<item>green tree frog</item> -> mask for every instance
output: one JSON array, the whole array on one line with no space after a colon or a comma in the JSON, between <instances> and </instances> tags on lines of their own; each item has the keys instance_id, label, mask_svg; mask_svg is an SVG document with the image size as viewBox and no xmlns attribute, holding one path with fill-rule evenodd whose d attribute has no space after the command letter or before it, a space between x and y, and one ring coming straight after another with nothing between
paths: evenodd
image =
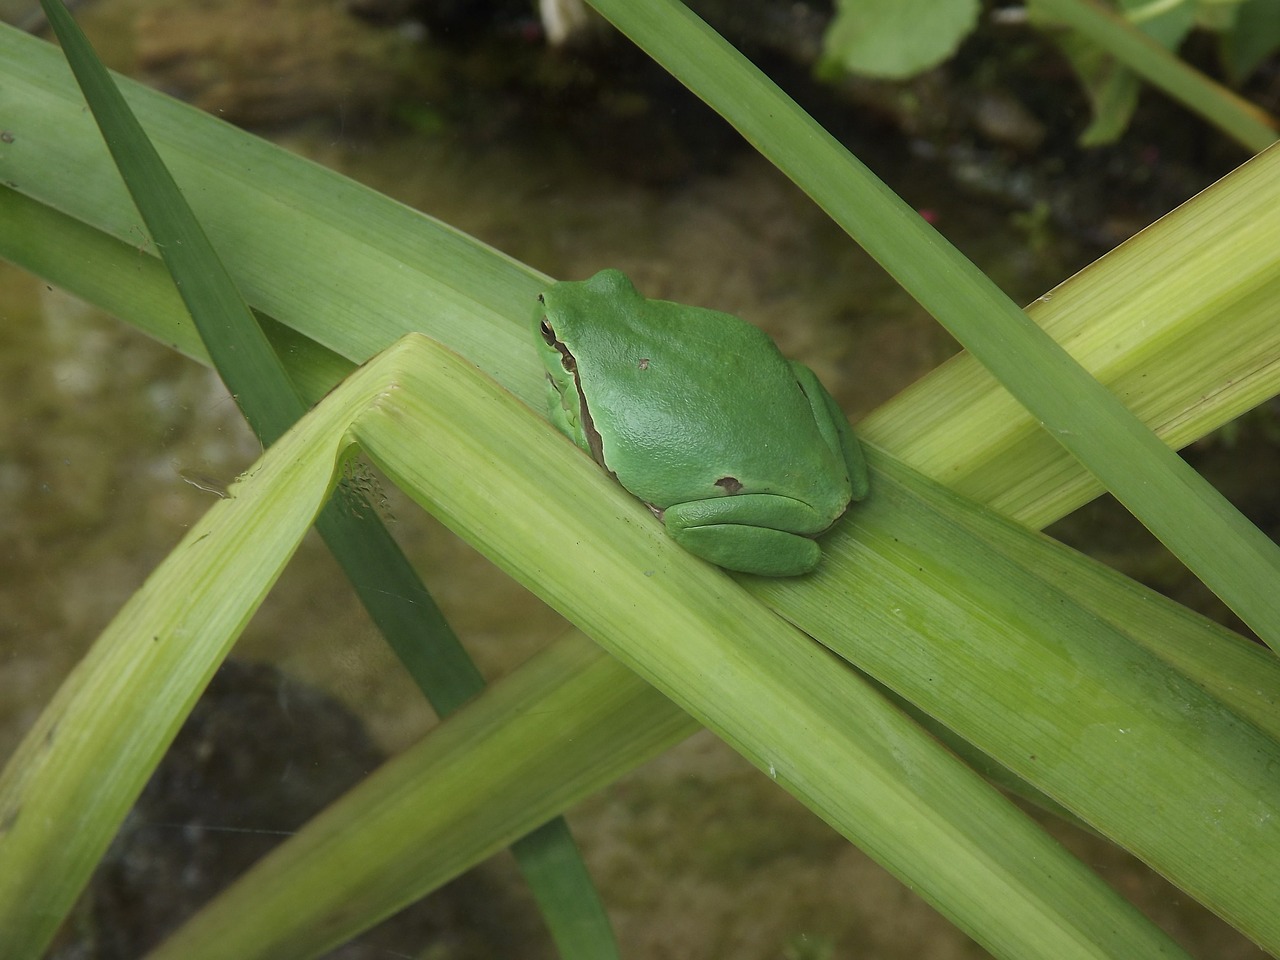
<instances>
[{"instance_id":1,"label":"green tree frog","mask_svg":"<svg viewBox=\"0 0 1280 960\"><path fill-rule=\"evenodd\" d=\"M765 332L727 313L643 297L621 271L604 270L584 282L558 282L540 296L534 319L534 338L547 371L550 420L664 522L668 535L687 550L724 568L769 576L790 576L810 572L822 554L815 539L869 490L864 457L842 411L811 370L785 358Z\"/></svg>"}]
</instances>

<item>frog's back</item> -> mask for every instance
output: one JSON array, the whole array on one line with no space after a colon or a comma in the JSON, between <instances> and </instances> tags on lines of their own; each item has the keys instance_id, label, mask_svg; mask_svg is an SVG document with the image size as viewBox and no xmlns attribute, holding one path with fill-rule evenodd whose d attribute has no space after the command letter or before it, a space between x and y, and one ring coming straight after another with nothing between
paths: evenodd
<instances>
[{"instance_id":1,"label":"frog's back","mask_svg":"<svg viewBox=\"0 0 1280 960\"><path fill-rule=\"evenodd\" d=\"M849 482L843 455L818 428L811 403L788 361L763 331L728 313L649 300L647 311L669 311L673 339L681 343L680 351L651 331L665 327L650 315L613 341L617 350L596 360L609 368L590 380L606 385L597 396L588 398L593 410L611 421L602 445L606 464L629 491L657 507L736 494L766 493L802 500L834 520L848 503Z\"/></svg>"}]
</instances>

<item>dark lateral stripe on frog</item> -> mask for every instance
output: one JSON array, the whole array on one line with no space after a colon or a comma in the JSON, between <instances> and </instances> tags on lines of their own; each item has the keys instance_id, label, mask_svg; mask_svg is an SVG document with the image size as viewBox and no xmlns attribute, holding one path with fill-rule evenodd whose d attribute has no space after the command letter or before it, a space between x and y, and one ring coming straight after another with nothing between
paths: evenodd
<instances>
[{"instance_id":1,"label":"dark lateral stripe on frog","mask_svg":"<svg viewBox=\"0 0 1280 960\"><path fill-rule=\"evenodd\" d=\"M580 401L580 419L584 433L587 437L592 458L603 468L614 481L619 481L616 475L604 461L602 438L596 429L583 392L576 360L564 344L556 338L554 331L544 318L541 327L542 335L546 342L560 353L562 365L573 376Z\"/></svg>"}]
</instances>

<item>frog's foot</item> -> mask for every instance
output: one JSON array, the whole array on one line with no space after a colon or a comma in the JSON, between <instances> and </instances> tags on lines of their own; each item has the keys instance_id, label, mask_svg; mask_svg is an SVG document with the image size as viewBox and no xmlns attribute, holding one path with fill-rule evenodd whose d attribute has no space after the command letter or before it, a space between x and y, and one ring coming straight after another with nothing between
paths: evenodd
<instances>
[{"instance_id":1,"label":"frog's foot","mask_svg":"<svg viewBox=\"0 0 1280 960\"><path fill-rule=\"evenodd\" d=\"M812 571L821 559L821 548L810 536L763 525L764 519L754 507L767 504L769 520L797 529L818 531L816 514L804 504L784 498L747 495L672 505L664 512L664 519L669 535L687 551L727 569L767 576L794 576Z\"/></svg>"}]
</instances>

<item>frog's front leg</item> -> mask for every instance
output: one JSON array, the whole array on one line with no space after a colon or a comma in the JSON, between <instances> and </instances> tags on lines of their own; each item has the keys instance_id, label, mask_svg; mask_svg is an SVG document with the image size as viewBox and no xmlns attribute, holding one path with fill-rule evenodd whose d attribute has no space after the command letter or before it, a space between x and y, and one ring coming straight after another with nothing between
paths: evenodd
<instances>
[{"instance_id":1,"label":"frog's front leg","mask_svg":"<svg viewBox=\"0 0 1280 960\"><path fill-rule=\"evenodd\" d=\"M809 572L816 567L821 557L820 546L811 537L787 531L803 530L821 533L825 526L818 513L805 503L771 494L743 494L734 496L675 504L665 510L662 517L670 536L685 549L724 568L765 576L793 576Z\"/></svg>"}]
</instances>

